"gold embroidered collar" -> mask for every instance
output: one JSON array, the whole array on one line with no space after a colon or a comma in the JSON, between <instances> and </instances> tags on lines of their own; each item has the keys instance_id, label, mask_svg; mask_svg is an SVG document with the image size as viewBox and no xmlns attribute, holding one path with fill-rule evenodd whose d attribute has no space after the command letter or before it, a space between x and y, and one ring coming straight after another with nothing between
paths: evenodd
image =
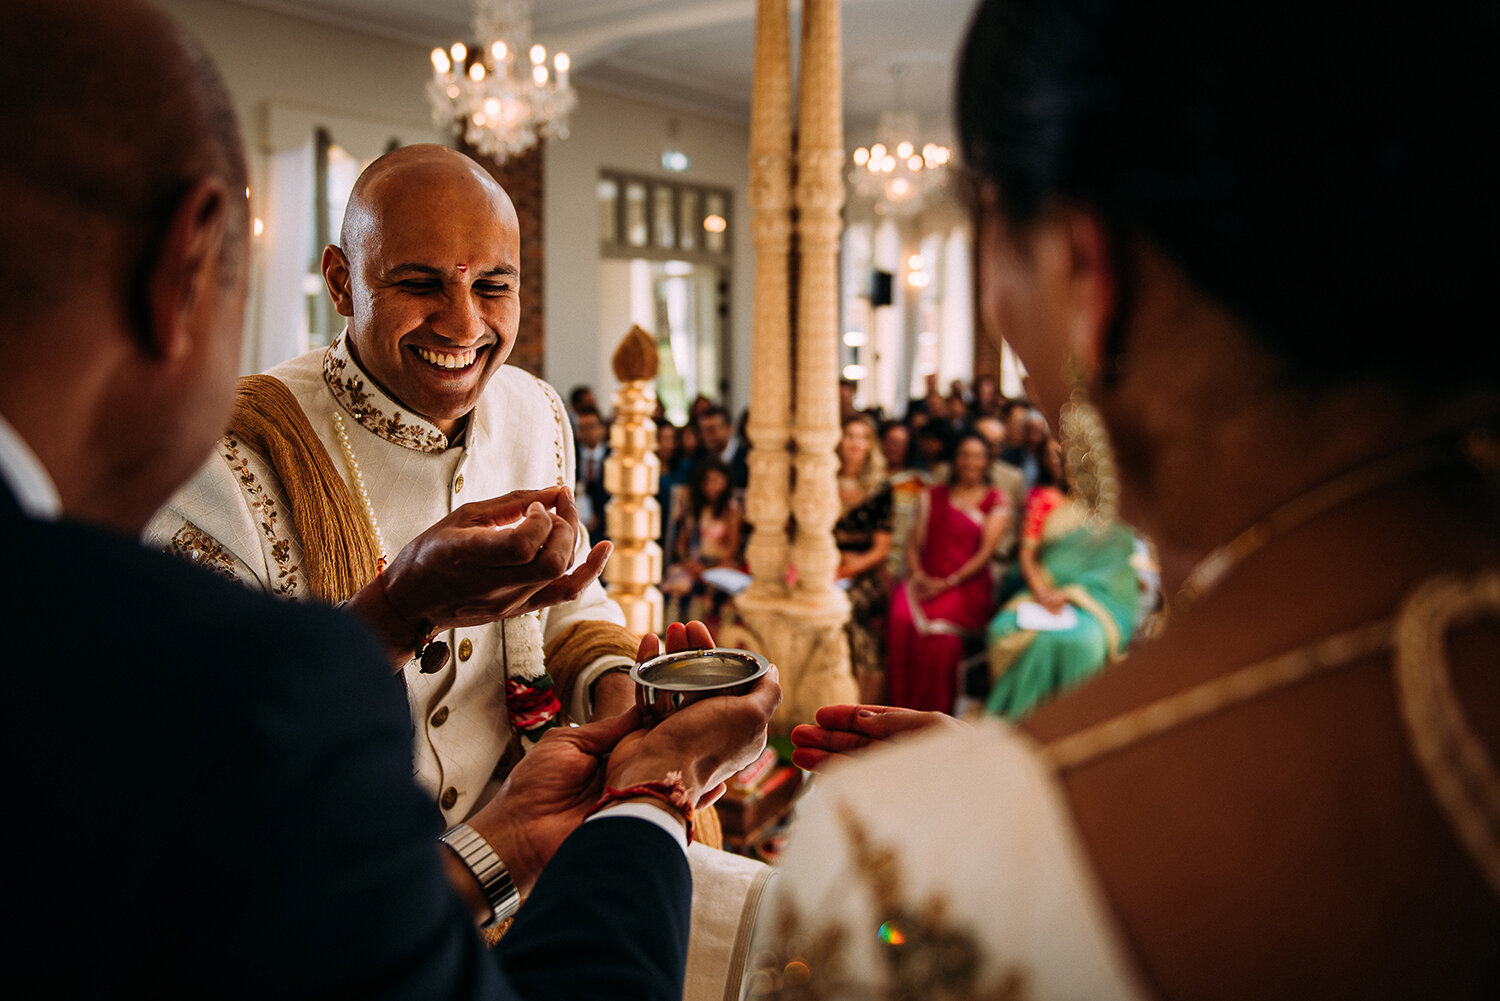
<instances>
[{"instance_id":1,"label":"gold embroidered collar","mask_svg":"<svg viewBox=\"0 0 1500 1001\"><path fill-rule=\"evenodd\" d=\"M411 412L384 392L357 363L347 348L347 329L326 350L323 363L324 379L335 399L345 411L367 430L396 445L425 453L441 453L449 447L448 437L429 421Z\"/></svg>"}]
</instances>

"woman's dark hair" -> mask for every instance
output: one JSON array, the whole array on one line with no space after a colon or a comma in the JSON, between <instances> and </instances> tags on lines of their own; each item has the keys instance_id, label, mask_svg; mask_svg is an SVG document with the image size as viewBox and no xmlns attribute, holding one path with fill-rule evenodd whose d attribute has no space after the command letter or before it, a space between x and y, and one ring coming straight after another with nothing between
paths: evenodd
<instances>
[{"instance_id":1,"label":"woman's dark hair","mask_svg":"<svg viewBox=\"0 0 1500 1001\"><path fill-rule=\"evenodd\" d=\"M1495 341L1488 289L1500 267L1500 159L1488 125L1500 84L1500 3L1472 0L1393 8L1341 0L985 0L970 25L958 75L958 113L963 157L974 182L993 185L1004 218L1022 227L1052 201L1082 205L1099 215L1122 271L1121 317L1130 313L1129 246L1141 238L1171 259L1197 288L1237 315L1296 383L1327 386L1369 376L1436 388L1467 379L1494 385L1496 368L1459 362ZM1118 316L1111 350L1129 355Z\"/></svg>"},{"instance_id":2,"label":"woman's dark hair","mask_svg":"<svg viewBox=\"0 0 1500 1001\"><path fill-rule=\"evenodd\" d=\"M911 464L911 456L913 445L913 441L909 430L904 422L893 419L886 419L879 422L877 441L882 447L888 433L897 428L907 431L908 435L907 445L902 460L902 469L908 468ZM891 470L895 473L900 470Z\"/></svg>"},{"instance_id":3,"label":"woman's dark hair","mask_svg":"<svg viewBox=\"0 0 1500 1001\"><path fill-rule=\"evenodd\" d=\"M945 420L933 419L922 425L916 430L913 436L913 443L918 455L924 455L918 444L924 439L936 441L939 446L936 450L936 460L940 462L948 461L952 458L953 436L949 430L951 426Z\"/></svg>"},{"instance_id":4,"label":"woman's dark hair","mask_svg":"<svg viewBox=\"0 0 1500 1001\"><path fill-rule=\"evenodd\" d=\"M1066 494L1070 488L1065 459L1059 462L1061 475L1053 471L1048 455L1049 449L1054 440L1050 435L1043 442L1038 451L1037 473L1034 487L1053 486Z\"/></svg>"},{"instance_id":5,"label":"woman's dark hair","mask_svg":"<svg viewBox=\"0 0 1500 1001\"><path fill-rule=\"evenodd\" d=\"M690 508L694 516L710 509L715 516L723 516L731 498L731 480L728 466L720 457L709 455L699 460L693 467L689 490ZM723 475L725 482L725 489L718 498L711 501L704 494L704 486L709 472L717 472Z\"/></svg>"},{"instance_id":6,"label":"woman's dark hair","mask_svg":"<svg viewBox=\"0 0 1500 1001\"><path fill-rule=\"evenodd\" d=\"M682 449L680 433L681 429L669 420L664 417L655 420L658 436L658 442L660 442L660 435L662 430L670 427L677 436L675 440L676 444L670 458L675 461L682 453ZM662 469L661 472L665 473L670 470Z\"/></svg>"},{"instance_id":7,"label":"woman's dark hair","mask_svg":"<svg viewBox=\"0 0 1500 1001\"><path fill-rule=\"evenodd\" d=\"M981 479L983 483L990 484L989 443L983 436L974 431L966 431L954 436L949 455L950 466L948 476L948 482L950 486L955 485L958 481L958 466L957 459L958 453L964 443L971 441L978 443L986 455L986 465Z\"/></svg>"}]
</instances>

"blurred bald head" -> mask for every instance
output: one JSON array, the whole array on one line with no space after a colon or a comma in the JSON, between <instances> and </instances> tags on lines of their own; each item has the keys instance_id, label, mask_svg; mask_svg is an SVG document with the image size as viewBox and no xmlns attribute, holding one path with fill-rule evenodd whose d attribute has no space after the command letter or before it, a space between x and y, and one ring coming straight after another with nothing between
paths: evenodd
<instances>
[{"instance_id":1,"label":"blurred bald head","mask_svg":"<svg viewBox=\"0 0 1500 1001\"><path fill-rule=\"evenodd\" d=\"M195 181L209 175L222 179L231 191L244 191L246 180L243 148L229 96L206 54L166 14L138 0L8 0L0 19L3 56L0 60L0 132L11 139L0 173L8 207L0 216L0 323L37 319L77 281L108 282L135 323L143 314L141 282L175 205ZM241 203L228 220L241 231L225 241L225 255L243 253L247 208Z\"/></svg>"},{"instance_id":2,"label":"blurred bald head","mask_svg":"<svg viewBox=\"0 0 1500 1001\"><path fill-rule=\"evenodd\" d=\"M225 426L238 368L248 242L245 158L229 98L208 57L167 16L141 0L9 0L0 11L0 129L10 142L0 162L0 189L7 201L0 215L0 408L55 481L66 515L133 534L206 456Z\"/></svg>"}]
</instances>

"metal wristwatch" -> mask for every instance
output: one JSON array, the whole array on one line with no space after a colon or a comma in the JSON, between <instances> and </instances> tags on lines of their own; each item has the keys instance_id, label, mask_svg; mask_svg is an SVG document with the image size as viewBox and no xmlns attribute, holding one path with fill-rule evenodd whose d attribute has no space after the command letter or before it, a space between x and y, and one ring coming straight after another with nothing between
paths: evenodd
<instances>
[{"instance_id":1,"label":"metal wristwatch","mask_svg":"<svg viewBox=\"0 0 1500 1001\"><path fill-rule=\"evenodd\" d=\"M466 823L459 823L441 835L440 840L456 853L478 881L491 907L492 916L480 926L488 928L511 917L520 907L520 895L505 865L484 838Z\"/></svg>"}]
</instances>

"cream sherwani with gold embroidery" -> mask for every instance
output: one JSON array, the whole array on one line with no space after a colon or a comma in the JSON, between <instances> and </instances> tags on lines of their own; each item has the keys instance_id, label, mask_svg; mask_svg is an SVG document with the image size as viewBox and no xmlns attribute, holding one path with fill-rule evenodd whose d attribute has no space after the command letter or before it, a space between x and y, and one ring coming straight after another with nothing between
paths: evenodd
<instances>
[{"instance_id":1,"label":"cream sherwani with gold embroidery","mask_svg":"<svg viewBox=\"0 0 1500 1001\"><path fill-rule=\"evenodd\" d=\"M333 417L341 415L389 556L461 504L520 489L541 488L575 481L572 433L560 399L549 385L518 369L505 365L493 376L471 416L462 443L451 448L441 431L385 394L355 363L342 336L331 348L311 352L269 371L292 391L351 490L355 490ZM453 654L448 665L433 675L420 674L414 662L404 669L415 731L414 776L434 797L449 824L461 820L492 795L496 768L512 734L504 692L507 675L527 679L543 672L543 644L579 620L603 620L624 625L621 610L595 581L575 601L485 626L452 630L446 637ZM173 549L256 587L296 599L307 594L300 547L280 483L266 462L239 442L226 437L215 455L152 520L146 531L147 543ZM583 670L564 709L578 719L587 718L587 686L604 671L632 663L627 657L598 657ZM581 561L590 544L582 534L574 557Z\"/></svg>"}]
</instances>

